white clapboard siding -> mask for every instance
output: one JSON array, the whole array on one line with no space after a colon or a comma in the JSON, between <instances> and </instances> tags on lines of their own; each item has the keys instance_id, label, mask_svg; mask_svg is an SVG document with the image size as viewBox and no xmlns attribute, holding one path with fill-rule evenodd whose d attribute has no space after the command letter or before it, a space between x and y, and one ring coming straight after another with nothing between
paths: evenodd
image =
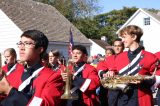
<instances>
[{"instance_id":1,"label":"white clapboard siding","mask_svg":"<svg viewBox=\"0 0 160 106\"><path fill-rule=\"evenodd\" d=\"M160 24L158 23L156 22L158 21L152 20L154 19L150 17L150 22L152 24L148 25L144 25L144 18L145 18L149 17L148 14L143 13L145 12L141 12L129 23L130 25L134 24L139 26L143 29L144 33L141 40L143 41L143 44L146 50L151 52L154 53L160 51L160 47L157 45L160 45L159 38L160 34L159 36L160 32Z\"/></svg>"},{"instance_id":2,"label":"white clapboard siding","mask_svg":"<svg viewBox=\"0 0 160 106\"><path fill-rule=\"evenodd\" d=\"M89 40L92 44L90 49L92 50L90 50L91 52L90 51L91 55L92 56L99 54L105 55L105 49L100 46L90 39Z\"/></svg>"},{"instance_id":3,"label":"white clapboard siding","mask_svg":"<svg viewBox=\"0 0 160 106\"><path fill-rule=\"evenodd\" d=\"M14 24L12 20L0 9L0 53L4 53L2 52L7 48L13 48L17 51L15 52L18 52L18 49L16 44L19 40L20 38L20 34L21 36L22 32L18 27L16 24Z\"/></svg>"},{"instance_id":4,"label":"white clapboard siding","mask_svg":"<svg viewBox=\"0 0 160 106\"><path fill-rule=\"evenodd\" d=\"M117 34L119 30L124 27L130 25L136 25L142 28L144 33L141 39L142 43L143 41L143 46L146 48L144 49L150 52L155 53L159 51L160 51L160 45L159 47L160 43L159 38L160 34L159 36L160 32L160 21L158 20L154 17L148 13L144 10L140 8L140 9L137 10L130 18L117 32ZM150 25L144 25L144 18L147 18L150 17Z\"/></svg>"},{"instance_id":5,"label":"white clapboard siding","mask_svg":"<svg viewBox=\"0 0 160 106\"><path fill-rule=\"evenodd\" d=\"M47 50L48 52L52 50L58 50L61 54L62 55L66 57L68 56L68 52L65 52L68 50L67 45L68 44L62 43L52 43L54 42L50 43Z\"/></svg>"}]
</instances>

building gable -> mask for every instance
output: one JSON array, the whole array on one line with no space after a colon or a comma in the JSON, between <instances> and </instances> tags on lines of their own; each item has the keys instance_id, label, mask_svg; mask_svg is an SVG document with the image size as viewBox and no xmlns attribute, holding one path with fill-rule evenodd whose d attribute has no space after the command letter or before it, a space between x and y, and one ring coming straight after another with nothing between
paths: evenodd
<instances>
[{"instance_id":1,"label":"building gable","mask_svg":"<svg viewBox=\"0 0 160 106\"><path fill-rule=\"evenodd\" d=\"M131 23L131 21L135 19L135 17L136 17L140 14L145 14L147 16L153 18L151 19L160 24L160 16L157 16L157 15L150 12L141 8L140 8L128 19L116 33L117 33L123 28Z\"/></svg>"},{"instance_id":2,"label":"building gable","mask_svg":"<svg viewBox=\"0 0 160 106\"><path fill-rule=\"evenodd\" d=\"M58 11L52 6L31 0L0 0L0 8L6 16L11 23L12 21L12 25L7 26L12 28L12 30L11 30L8 28L3 28L5 29L7 33L3 34L5 35L0 34L0 37L4 37L8 36L8 39L6 39L5 44L7 41L8 45L9 46L4 46L4 48L12 47L11 42L14 42L15 46L16 46L16 42L18 41L19 37L22 33L23 32L27 30L34 29L42 31L46 35L49 40L48 52L49 51L52 49L58 49L66 58L68 54L68 48L70 33L70 28L72 28L73 38L74 43L76 44L80 44L85 45L90 55L90 48L91 42L70 22ZM4 27L6 23L1 21L4 26L2 27ZM0 28L2 26L1 24ZM4 40L4 38L1 39ZM15 47L13 48L17 48L17 47ZM0 50L3 51L3 50L4 49ZM14 28L13 26L14 24ZM0 46L1 48L1 44Z\"/></svg>"},{"instance_id":3,"label":"building gable","mask_svg":"<svg viewBox=\"0 0 160 106\"><path fill-rule=\"evenodd\" d=\"M160 45L159 39L160 27L160 16L157 15L153 13L152 14L148 11L143 9L138 9L126 22L116 33L117 33L123 28L126 26L131 25L136 25L142 28L143 30L143 35L141 39L141 44L146 48L144 49L150 52L154 53L158 51L160 51L160 48L157 48L157 45ZM147 26L145 23L145 19L149 19L149 23Z\"/></svg>"},{"instance_id":4,"label":"building gable","mask_svg":"<svg viewBox=\"0 0 160 106\"><path fill-rule=\"evenodd\" d=\"M25 31L29 29L36 29L41 31L45 33L47 36L49 40L49 41L68 42L69 37L70 33L70 27L71 27L73 32L73 36L74 42L88 44L90 44L89 40L71 23L61 14L52 6L38 2L37 2L30 0L0 0L0 8L22 31Z\"/></svg>"},{"instance_id":5,"label":"building gable","mask_svg":"<svg viewBox=\"0 0 160 106\"><path fill-rule=\"evenodd\" d=\"M21 33L22 35L22 31L17 27L18 26L11 21L13 20L10 20L6 14L0 9L0 31L1 29L0 38L0 48L1 46L0 52L2 53L5 49L10 47L11 49L11 47L16 49L17 47L16 43L17 43L19 38L20 38Z\"/></svg>"},{"instance_id":6,"label":"building gable","mask_svg":"<svg viewBox=\"0 0 160 106\"><path fill-rule=\"evenodd\" d=\"M92 43L91 48L91 56L97 55L98 54L105 55L105 51L107 48L111 48L113 46L111 46L106 42L102 40L94 39L89 39L91 42Z\"/></svg>"}]
</instances>

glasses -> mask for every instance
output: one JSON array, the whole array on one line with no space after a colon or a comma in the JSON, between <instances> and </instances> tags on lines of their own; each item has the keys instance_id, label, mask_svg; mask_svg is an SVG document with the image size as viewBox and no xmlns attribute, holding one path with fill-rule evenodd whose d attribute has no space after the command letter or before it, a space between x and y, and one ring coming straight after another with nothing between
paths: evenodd
<instances>
[{"instance_id":1,"label":"glasses","mask_svg":"<svg viewBox=\"0 0 160 106\"><path fill-rule=\"evenodd\" d=\"M26 48L33 48L35 45L35 43L29 42L24 42L24 43L20 41L20 42L17 43L18 48L22 47L23 46Z\"/></svg>"}]
</instances>

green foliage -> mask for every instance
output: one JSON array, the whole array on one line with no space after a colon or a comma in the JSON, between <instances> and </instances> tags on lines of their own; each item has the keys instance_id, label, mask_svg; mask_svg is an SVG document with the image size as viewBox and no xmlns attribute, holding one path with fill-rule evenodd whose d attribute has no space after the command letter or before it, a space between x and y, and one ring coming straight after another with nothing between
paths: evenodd
<instances>
[{"instance_id":1,"label":"green foliage","mask_svg":"<svg viewBox=\"0 0 160 106\"><path fill-rule=\"evenodd\" d=\"M94 16L93 15L97 10L98 12L99 7L96 3L100 0L35 0L33 1L37 1L45 3L53 6L59 11L71 22L83 33L86 37L94 39L99 39L103 36L106 36L109 44L112 44L113 40L117 37L116 35L116 31L134 14L137 10L139 8L134 7L130 8L126 7L122 7L124 8L120 10L113 10L107 13L102 14ZM159 11L154 9L153 9L149 9L147 10L156 13Z\"/></svg>"},{"instance_id":2,"label":"green foliage","mask_svg":"<svg viewBox=\"0 0 160 106\"><path fill-rule=\"evenodd\" d=\"M77 13L77 16L74 16L70 14L66 15L65 16L88 38L95 39L99 39L103 36L106 36L109 44L112 44L113 40L117 37L116 35L116 31L130 18L137 9L138 8L133 7L131 8L123 7L123 9L119 10L114 10L110 12L103 14L97 15L93 17L94 16L90 17L89 16L86 12L86 15L79 14L79 16ZM85 10L84 8L83 11ZM78 9L77 10L78 12Z\"/></svg>"},{"instance_id":3,"label":"green foliage","mask_svg":"<svg viewBox=\"0 0 160 106\"><path fill-rule=\"evenodd\" d=\"M99 6L97 4L98 0L33 0L35 1L42 2L53 6L62 14L70 21L73 22L73 20L77 19L75 18L84 17L82 18L87 17L93 15L99 8Z\"/></svg>"},{"instance_id":4,"label":"green foliage","mask_svg":"<svg viewBox=\"0 0 160 106\"><path fill-rule=\"evenodd\" d=\"M90 18L80 18L76 20L73 21L75 22L73 22L76 27L85 35L87 35L88 38L99 38L98 35L98 29L99 31L98 27L96 27L97 24L95 20L93 20Z\"/></svg>"},{"instance_id":5,"label":"green foliage","mask_svg":"<svg viewBox=\"0 0 160 106\"><path fill-rule=\"evenodd\" d=\"M153 13L157 14L160 10L158 10L151 8L153 9L146 9L149 11Z\"/></svg>"},{"instance_id":6,"label":"green foliage","mask_svg":"<svg viewBox=\"0 0 160 106\"><path fill-rule=\"evenodd\" d=\"M98 22L99 33L99 37L104 36L106 36L108 39L108 43L112 44L112 42L117 36L116 37L116 32L134 13L137 9L138 8L133 7L131 8L123 7L123 9L119 10L113 10L107 13L98 15L93 18Z\"/></svg>"}]
</instances>

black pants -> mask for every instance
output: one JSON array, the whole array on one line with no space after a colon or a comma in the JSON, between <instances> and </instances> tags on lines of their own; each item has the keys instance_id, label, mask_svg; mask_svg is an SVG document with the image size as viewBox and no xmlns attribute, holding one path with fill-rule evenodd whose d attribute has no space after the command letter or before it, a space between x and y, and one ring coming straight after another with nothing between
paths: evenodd
<instances>
[{"instance_id":1,"label":"black pants","mask_svg":"<svg viewBox=\"0 0 160 106\"><path fill-rule=\"evenodd\" d=\"M104 86L100 86L99 98L100 102L100 106L108 106L108 101L107 96L108 90L103 87Z\"/></svg>"},{"instance_id":2,"label":"black pants","mask_svg":"<svg viewBox=\"0 0 160 106\"><path fill-rule=\"evenodd\" d=\"M158 106L160 106L160 89L158 89L156 97L157 97L156 102Z\"/></svg>"}]
</instances>

